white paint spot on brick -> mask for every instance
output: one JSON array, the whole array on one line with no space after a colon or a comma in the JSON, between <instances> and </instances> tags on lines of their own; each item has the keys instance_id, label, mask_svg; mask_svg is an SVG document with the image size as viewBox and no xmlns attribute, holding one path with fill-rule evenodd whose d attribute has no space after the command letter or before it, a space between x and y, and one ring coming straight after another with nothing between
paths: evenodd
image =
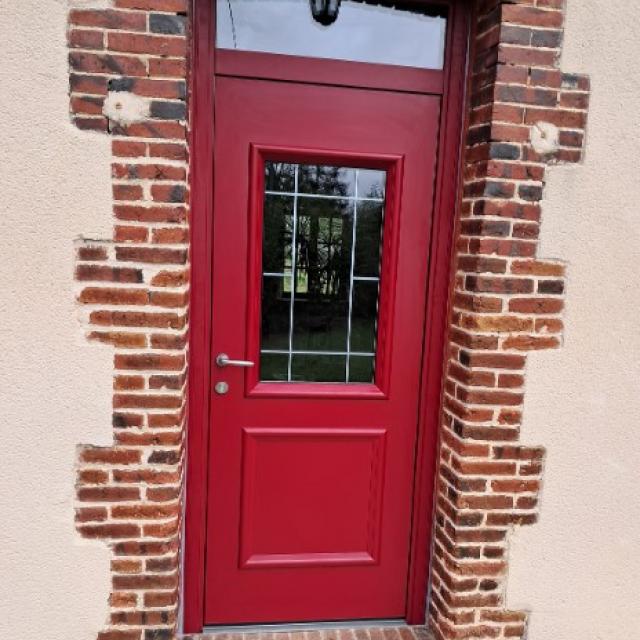
<instances>
[{"instance_id":1,"label":"white paint spot on brick","mask_svg":"<svg viewBox=\"0 0 640 640\"><path fill-rule=\"evenodd\" d=\"M144 120L149 117L150 105L150 100L141 97L129 92L122 92L109 92L104 102L103 111L104 115L117 124L126 125Z\"/></svg>"},{"instance_id":2,"label":"white paint spot on brick","mask_svg":"<svg viewBox=\"0 0 640 640\"><path fill-rule=\"evenodd\" d=\"M549 122L539 121L531 127L530 138L533 148L538 153L544 155L549 155L555 153L559 147L559 131L558 127Z\"/></svg>"}]
</instances>

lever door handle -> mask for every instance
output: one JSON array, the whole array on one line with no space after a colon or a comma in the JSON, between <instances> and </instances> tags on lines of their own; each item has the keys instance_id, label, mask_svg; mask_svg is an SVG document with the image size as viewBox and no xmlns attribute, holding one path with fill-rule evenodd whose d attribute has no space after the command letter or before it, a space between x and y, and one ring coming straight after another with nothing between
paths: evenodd
<instances>
[{"instance_id":1,"label":"lever door handle","mask_svg":"<svg viewBox=\"0 0 640 640\"><path fill-rule=\"evenodd\" d=\"M216 364L220 367L232 366L237 367L253 367L255 362L251 361L241 360L236 360L230 359L226 353L219 353L216 358Z\"/></svg>"}]
</instances>

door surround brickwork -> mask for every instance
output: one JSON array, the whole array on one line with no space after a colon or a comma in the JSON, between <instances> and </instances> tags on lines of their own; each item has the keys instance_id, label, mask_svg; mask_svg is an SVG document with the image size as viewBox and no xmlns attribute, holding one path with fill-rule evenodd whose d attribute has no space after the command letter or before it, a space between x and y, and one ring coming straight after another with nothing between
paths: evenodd
<instances>
[{"instance_id":1,"label":"door surround brickwork","mask_svg":"<svg viewBox=\"0 0 640 640\"><path fill-rule=\"evenodd\" d=\"M466 133L462 165L461 203L457 222L447 369L444 386L429 612L430 629L438 639L524 637L527 612L505 610L504 594L510 529L536 521L544 448L519 443L527 353L561 346L565 265L536 255L545 172L549 164L581 161L589 93L588 78L564 73L558 68L564 13L562 0L481 0L475 3ZM112 238L83 238L77 242L78 305L90 339L114 345L113 447L80 446L78 451L76 527L82 537L102 540L112 549L110 614L99 640L166 640L178 634L187 388L189 284L188 193L188 116L187 101L190 3L185 0L114 0L110 9L71 9L69 17L70 111L76 127L112 136L114 229Z\"/></svg>"}]
</instances>

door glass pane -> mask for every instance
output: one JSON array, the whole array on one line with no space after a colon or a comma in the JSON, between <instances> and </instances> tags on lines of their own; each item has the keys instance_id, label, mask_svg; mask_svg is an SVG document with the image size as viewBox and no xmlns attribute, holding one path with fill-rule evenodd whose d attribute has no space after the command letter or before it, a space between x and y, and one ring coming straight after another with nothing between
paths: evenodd
<instances>
[{"instance_id":1,"label":"door glass pane","mask_svg":"<svg viewBox=\"0 0 640 640\"><path fill-rule=\"evenodd\" d=\"M263 258L260 379L266 381L311 382L373 382L374 377L386 171L322 165L266 162L262 248Z\"/></svg>"},{"instance_id":2,"label":"door glass pane","mask_svg":"<svg viewBox=\"0 0 640 640\"><path fill-rule=\"evenodd\" d=\"M441 7L430 7L425 3L415 3L399 0L342 0L336 21L326 27L312 18L309 0L217 0L217 44L218 48L334 59L435 69L443 69L446 20Z\"/></svg>"}]
</instances>

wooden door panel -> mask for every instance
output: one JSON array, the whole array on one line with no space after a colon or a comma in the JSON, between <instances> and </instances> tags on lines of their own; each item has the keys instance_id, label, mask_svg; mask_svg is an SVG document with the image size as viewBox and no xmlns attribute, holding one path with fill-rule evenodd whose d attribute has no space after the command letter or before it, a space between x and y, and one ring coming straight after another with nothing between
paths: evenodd
<instances>
[{"instance_id":1,"label":"wooden door panel","mask_svg":"<svg viewBox=\"0 0 640 640\"><path fill-rule=\"evenodd\" d=\"M244 430L243 447L241 538L242 567L263 567L357 565L376 564L379 560L380 522L384 473L385 429L251 428ZM296 493L289 490L292 485L297 487Z\"/></svg>"},{"instance_id":2,"label":"wooden door panel","mask_svg":"<svg viewBox=\"0 0 640 640\"><path fill-rule=\"evenodd\" d=\"M211 362L222 351L235 359L259 360L261 353L261 307L264 296L262 250L265 162L275 159L301 167L315 165L387 171L378 308L375 379L370 382L261 382L259 370L212 366L212 381L229 383L228 394L212 394L210 439L205 604L205 623L218 624L404 617L405 611L423 326L440 99L432 96L218 77L216 92L215 207ZM288 231L293 254L301 239L295 227ZM340 200L359 196L341 192ZM304 271L292 257L292 269Z\"/></svg>"}]
</instances>

